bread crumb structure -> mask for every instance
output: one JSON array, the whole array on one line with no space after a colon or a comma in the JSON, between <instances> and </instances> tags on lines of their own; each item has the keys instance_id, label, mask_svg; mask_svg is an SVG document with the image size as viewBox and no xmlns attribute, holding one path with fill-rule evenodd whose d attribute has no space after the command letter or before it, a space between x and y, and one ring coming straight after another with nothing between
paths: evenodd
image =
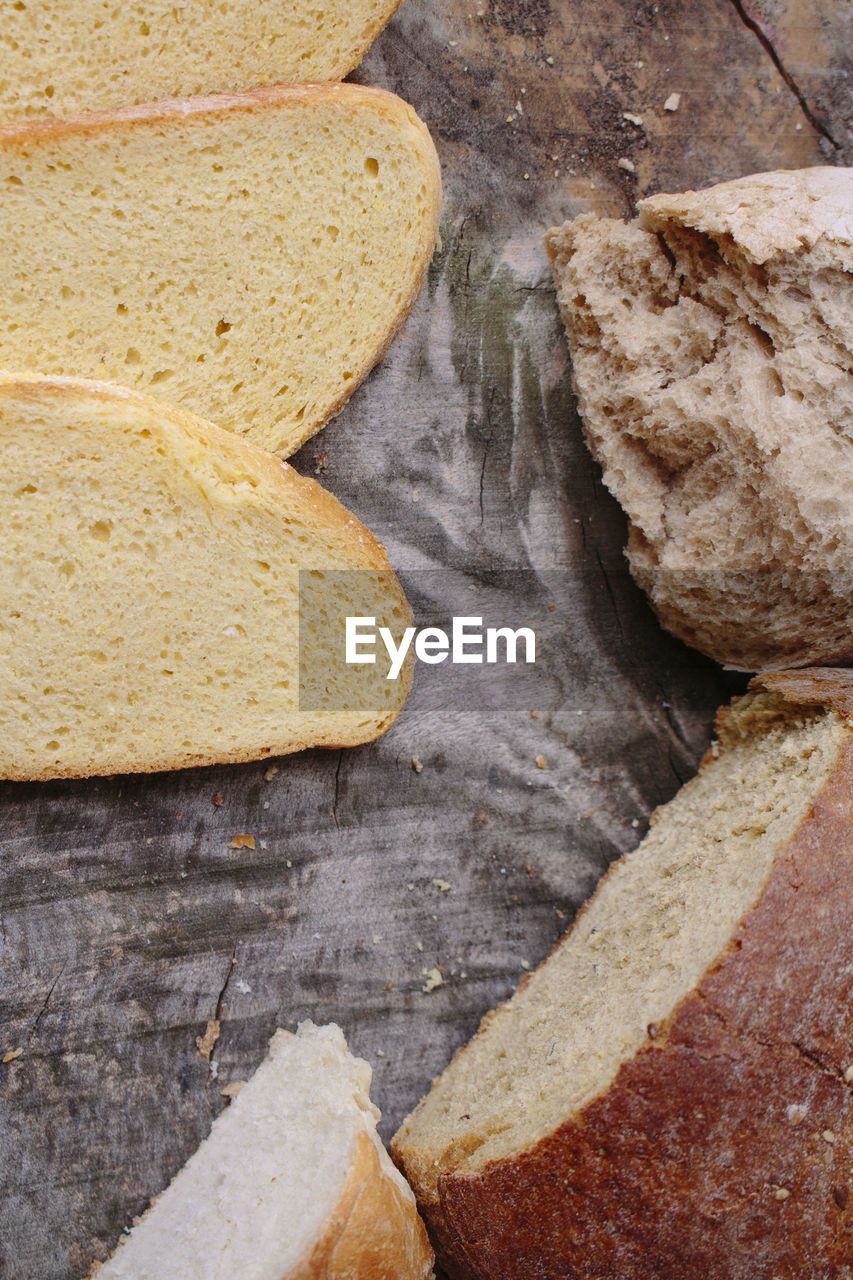
<instances>
[{"instance_id":1,"label":"bread crumb structure","mask_svg":"<svg viewBox=\"0 0 853 1280\"><path fill-rule=\"evenodd\" d=\"M98 379L137 389L246 436L254 443L286 457L338 411L388 347L420 290L436 239L440 199L439 165L429 134L410 107L390 93L351 85L273 87L229 96L181 100L57 121L24 122L0 127L0 269L5 283L0 368Z\"/></svg>"},{"instance_id":2,"label":"bread crumb structure","mask_svg":"<svg viewBox=\"0 0 853 1280\"><path fill-rule=\"evenodd\" d=\"M380 1114L369 1098L371 1067L348 1053L342 1032L335 1026L317 1027L306 1021L295 1034L280 1030L273 1036L268 1057L246 1085L229 1087L230 1104L215 1122L210 1135L96 1275L98 1280L189 1280L203 1274L209 1280L321 1280L343 1276L350 1280L426 1280L432 1269L432 1254L411 1192L385 1152L375 1128Z\"/></svg>"},{"instance_id":3,"label":"bread crumb structure","mask_svg":"<svg viewBox=\"0 0 853 1280\"><path fill-rule=\"evenodd\" d=\"M398 6L401 0L317 0L309 6L302 0L278 0L272 5L249 0L225 0L213 6L208 0L183 0L179 7L167 0L105 5L92 0L52 0L42 4L11 4L4 6L0 84L0 119L69 114L164 98L238 89L261 84L340 80L352 69Z\"/></svg>"},{"instance_id":4,"label":"bread crumb structure","mask_svg":"<svg viewBox=\"0 0 853 1280\"><path fill-rule=\"evenodd\" d=\"M370 608L398 635L412 615L381 547L367 530L315 482L301 478L287 465L219 429L126 390L80 381L0 377L0 701L0 776L19 779L151 770L273 756L312 745L343 746L372 739L388 727L406 700L411 673L391 682L381 667L345 667L343 617Z\"/></svg>"},{"instance_id":5,"label":"bread crumb structure","mask_svg":"<svg viewBox=\"0 0 853 1280\"><path fill-rule=\"evenodd\" d=\"M480 1280L570 1280L724 1276L729 1280L839 1275L850 1260L852 1220L838 1204L837 1188L848 1188L853 1146L853 1098L844 1077L850 1054L849 979L853 961L853 672L822 671L773 677L720 716L717 753L709 753L698 776L658 813L644 842L613 865L563 941L505 1005L491 1013L400 1129L391 1148L413 1186L449 1275Z\"/></svg>"},{"instance_id":6,"label":"bread crumb structure","mask_svg":"<svg viewBox=\"0 0 853 1280\"><path fill-rule=\"evenodd\" d=\"M700 191L640 200L638 220L628 223L583 215L546 236L570 344L574 381L588 444L603 468L604 480L631 518L627 552L632 571L667 629L721 662L746 671L853 661L853 169L818 168L759 174Z\"/></svg>"}]
</instances>

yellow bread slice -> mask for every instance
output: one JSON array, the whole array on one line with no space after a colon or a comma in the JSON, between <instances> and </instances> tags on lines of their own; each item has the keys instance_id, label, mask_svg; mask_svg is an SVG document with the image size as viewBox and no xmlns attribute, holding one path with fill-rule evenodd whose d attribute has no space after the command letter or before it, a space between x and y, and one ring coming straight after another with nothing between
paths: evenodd
<instances>
[{"instance_id":1,"label":"yellow bread slice","mask_svg":"<svg viewBox=\"0 0 853 1280\"><path fill-rule=\"evenodd\" d=\"M4 376L0 380L0 723L0 777L26 779L151 770L256 759L313 746L345 746L370 740L386 730L406 700L409 673L390 681L381 665L347 667L344 660L344 615L372 613L396 634L411 620L407 603L377 540L323 488L231 434L128 390L83 381Z\"/></svg>"},{"instance_id":2,"label":"yellow bread slice","mask_svg":"<svg viewBox=\"0 0 853 1280\"><path fill-rule=\"evenodd\" d=\"M0 95L0 119L16 119L40 115L63 115L170 97L231 90L271 83L341 80L353 68L398 6L401 0L328 0L309 6L296 0L277 0L274 4L229 0L213 5L206 0L185 0L177 7L169 0L149 0L133 6L106 5L95 0L49 0L45 4L5 4L3 11L4 43Z\"/></svg>"},{"instance_id":3,"label":"yellow bread slice","mask_svg":"<svg viewBox=\"0 0 853 1280\"><path fill-rule=\"evenodd\" d=\"M393 339L421 288L437 235L441 178L430 134L409 106L391 93L351 85L270 87L243 94L179 100L53 121L27 121L0 127L0 272L4 281L0 368L99 379L138 389L245 435L256 445L287 456L340 409Z\"/></svg>"}]
</instances>

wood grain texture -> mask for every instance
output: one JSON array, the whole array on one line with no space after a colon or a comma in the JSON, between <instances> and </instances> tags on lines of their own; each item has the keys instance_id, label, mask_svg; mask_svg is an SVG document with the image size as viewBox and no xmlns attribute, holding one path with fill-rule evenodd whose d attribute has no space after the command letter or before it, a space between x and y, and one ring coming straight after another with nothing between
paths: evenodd
<instances>
[{"instance_id":1,"label":"wood grain texture","mask_svg":"<svg viewBox=\"0 0 853 1280\"><path fill-rule=\"evenodd\" d=\"M827 163L818 131L731 0L599 3L595 0L405 0L356 77L402 94L430 124L443 162L446 194L441 243L424 293L388 356L335 421L295 458L298 469L317 476L381 538L408 585L420 623L478 600L493 626L535 616L544 636L535 670L488 679L474 669L420 671L410 703L385 739L360 749L290 757L268 778L268 763L132 778L0 787L0 1055L24 1050L0 1069L0 1273L21 1280L77 1280L192 1152L223 1104L221 1085L246 1077L261 1060L275 1026L335 1019L375 1069L374 1090L389 1135L478 1022L552 946L611 859L642 836L649 812L691 774L706 746L714 708L743 684L662 634L623 563L624 524L583 446L541 233L585 208L627 214L638 194L705 184L759 169ZM801 28L801 61L814 49L814 87L844 25L844 2L790 3L779 9ZM195 1044L213 1019L221 1029L208 1063ZM227 847L236 833L253 833L256 849ZM442 967L443 985L424 992L432 968ZM670 93L682 93L677 112L663 110Z\"/></svg>"}]
</instances>

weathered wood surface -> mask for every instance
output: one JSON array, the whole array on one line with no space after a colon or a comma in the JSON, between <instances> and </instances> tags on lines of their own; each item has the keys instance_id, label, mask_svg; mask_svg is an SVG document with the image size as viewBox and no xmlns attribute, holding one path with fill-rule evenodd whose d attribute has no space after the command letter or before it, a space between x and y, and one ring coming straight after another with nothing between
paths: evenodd
<instances>
[{"instance_id":1,"label":"weathered wood surface","mask_svg":"<svg viewBox=\"0 0 853 1280\"><path fill-rule=\"evenodd\" d=\"M488 679L473 668L422 674L408 707L384 740L351 752L313 752L278 762L171 774L1 788L0 1055L24 1050L0 1069L0 1274L20 1280L77 1280L193 1151L224 1103L221 1086L253 1071L275 1026L334 1019L375 1069L374 1091L388 1135L479 1020L553 944L611 859L641 835L649 814L694 768L707 742L713 708L742 684L663 635L628 577L621 554L624 524L585 451L568 381L568 362L540 236L548 225L587 208L626 214L641 193L700 185L761 169L850 161L850 7L846 0L769 0L746 8L728 0L406 0L356 75L406 96L433 128L447 185L441 244L424 295L388 357L338 419L296 458L377 532L408 579L421 622L481 602L487 623L542 626L537 668ZM222 1029L208 1064L195 1043L215 1017ZM256 850L228 848L234 834L254 833ZM444 984L426 993L424 970L441 967Z\"/></svg>"}]
</instances>

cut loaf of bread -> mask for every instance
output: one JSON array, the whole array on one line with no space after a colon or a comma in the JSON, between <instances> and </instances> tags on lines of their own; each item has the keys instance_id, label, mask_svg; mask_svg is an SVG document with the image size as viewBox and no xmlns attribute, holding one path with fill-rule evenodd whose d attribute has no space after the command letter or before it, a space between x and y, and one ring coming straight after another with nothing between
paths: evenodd
<instances>
[{"instance_id":1,"label":"cut loaf of bread","mask_svg":"<svg viewBox=\"0 0 853 1280\"><path fill-rule=\"evenodd\" d=\"M582 215L546 237L570 344L575 386L589 446L603 468L604 479L631 519L627 558L666 628L711 656L741 670L853 661L853 169L816 168L800 171L757 174L698 192L656 196L639 202L639 219L629 224Z\"/></svg>"},{"instance_id":2,"label":"cut loaf of bread","mask_svg":"<svg viewBox=\"0 0 853 1280\"><path fill-rule=\"evenodd\" d=\"M256 445L287 456L337 412L391 343L421 288L437 235L440 189L438 162L429 134L411 108L390 93L348 85L267 88L231 96L181 100L56 121L26 122L0 127L0 272L5 283L0 368L109 381L151 394L245 435Z\"/></svg>"},{"instance_id":3,"label":"cut loaf of bread","mask_svg":"<svg viewBox=\"0 0 853 1280\"><path fill-rule=\"evenodd\" d=\"M0 382L0 777L26 779L162 769L275 755L311 746L343 746L371 740L387 728L406 699L410 672L392 682L381 665L346 667L344 616L373 614L396 634L410 621L409 608L378 541L321 487L231 434L130 391L95 383L8 376Z\"/></svg>"},{"instance_id":4,"label":"cut loaf of bread","mask_svg":"<svg viewBox=\"0 0 853 1280\"><path fill-rule=\"evenodd\" d=\"M392 1164L375 1130L379 1114L369 1098L371 1071L367 1063L350 1055L338 1026L317 1027L305 1021L295 1035L279 1029L272 1040L268 1057L215 1122L207 1139L123 1241L108 1262L94 1272L98 1280L298 1280L425 1280L432 1272L432 1254L410 1190Z\"/></svg>"},{"instance_id":5,"label":"cut loaf of bread","mask_svg":"<svg viewBox=\"0 0 853 1280\"><path fill-rule=\"evenodd\" d=\"M768 676L718 718L718 735L697 776L657 812L644 842L613 865L561 943L457 1055L393 1140L392 1151L415 1191L450 1276L494 1280L839 1280L853 1264L853 1035L850 1013L853 932L853 671L817 669Z\"/></svg>"},{"instance_id":6,"label":"cut loaf of bread","mask_svg":"<svg viewBox=\"0 0 853 1280\"><path fill-rule=\"evenodd\" d=\"M242 89L262 84L338 80L350 72L399 5L400 0L326 0L308 5L302 0L277 0L273 3L230 0L214 5L207 0L185 0L177 7L169 0L148 0L132 6L108 5L90 0L49 0L38 4L7 4L3 10L3 64L0 76L0 119L64 115L170 97Z\"/></svg>"}]
</instances>

